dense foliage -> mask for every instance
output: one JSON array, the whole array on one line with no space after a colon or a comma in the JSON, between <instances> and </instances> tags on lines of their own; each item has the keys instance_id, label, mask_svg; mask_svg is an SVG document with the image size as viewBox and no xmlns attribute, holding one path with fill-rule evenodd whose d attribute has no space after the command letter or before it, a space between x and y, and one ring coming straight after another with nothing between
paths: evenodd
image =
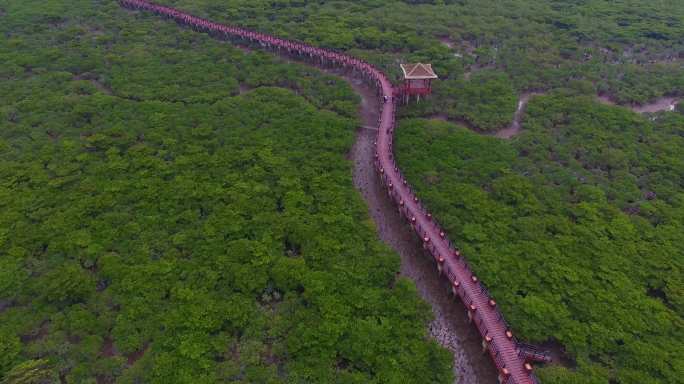
<instances>
[{"instance_id":1,"label":"dense foliage","mask_svg":"<svg viewBox=\"0 0 684 384\"><path fill-rule=\"evenodd\" d=\"M480 130L491 131L506 125L514 114L516 93L569 87L590 95L605 95L619 103L642 103L666 95L682 95L684 83L684 3L680 0L643 1L639 0L616 1L600 0L565 1L511 0L375 0L329 1L213 0L159 0L210 18L306 41L316 45L351 51L355 55L366 57L396 76L400 74L397 62L425 61L433 64L442 81L437 83L437 97L420 107L426 112L437 113L447 112L450 118L463 119Z\"/></svg>"},{"instance_id":2,"label":"dense foliage","mask_svg":"<svg viewBox=\"0 0 684 384\"><path fill-rule=\"evenodd\" d=\"M517 333L523 338L538 342L553 341L565 347L578 366L570 371L557 366L542 369L541 378L548 383L678 383L684 360L684 115L669 113L653 121L622 108L599 105L589 98L555 95L535 98L530 104L524 124L527 132L512 142L481 136L451 123L419 119L405 120L398 129L397 156L401 168L453 238L464 250L475 271L487 284Z\"/></svg>"},{"instance_id":3,"label":"dense foliage","mask_svg":"<svg viewBox=\"0 0 684 384\"><path fill-rule=\"evenodd\" d=\"M378 241L363 204L351 181L351 164L344 158L353 141L358 99L344 82L305 68L280 62L265 54L245 52L151 16L123 11L112 1L0 1L0 204L0 383L198 383L235 382L446 383L452 380L449 354L427 338L428 307L419 298L412 283L396 276L400 259Z\"/></svg>"},{"instance_id":4,"label":"dense foliage","mask_svg":"<svg viewBox=\"0 0 684 384\"><path fill-rule=\"evenodd\" d=\"M408 281L394 278L399 259L378 242L358 195L351 189L350 164L343 158L352 141L357 99L341 81L258 52L244 52L147 15L121 10L114 1L0 0L0 259L0 380L8 383L93 382L450 382L449 356L426 338L428 310ZM431 61L442 79L435 86L436 97L401 111L407 117L441 115L482 131L494 131L508 124L522 91L551 91L552 96L533 99L524 122L526 133L511 143L480 136L449 123L412 119L402 122L396 147L401 166L493 292L516 332L526 339L563 346L576 366L548 366L539 373L546 383L676 383L684 366L683 299L684 229L684 117L673 113L652 120L593 102L598 93L621 103L641 103L665 95L681 95L684 84L684 3L680 1L390 0L333 1L209 0L159 0L210 18L342 50L370 59L397 77L399 61Z\"/></svg>"}]
</instances>

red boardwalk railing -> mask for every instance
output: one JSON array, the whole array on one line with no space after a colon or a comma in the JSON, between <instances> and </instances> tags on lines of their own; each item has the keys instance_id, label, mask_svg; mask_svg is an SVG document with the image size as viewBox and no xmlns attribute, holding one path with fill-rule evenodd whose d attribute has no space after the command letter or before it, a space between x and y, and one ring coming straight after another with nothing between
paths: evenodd
<instances>
[{"instance_id":1,"label":"red boardwalk railing","mask_svg":"<svg viewBox=\"0 0 684 384\"><path fill-rule=\"evenodd\" d=\"M282 54L296 55L317 65L332 65L352 70L377 89L382 105L376 142L375 164L391 199L396 203L401 214L405 217L421 239L424 247L434 258L440 272L450 280L454 294L458 296L466 306L469 318L474 322L493 361L498 370L500 382L514 384L539 383L526 359L542 359L532 354L529 348L521 349L494 301L480 281L472 272L458 249L452 246L444 231L423 206L400 172L393 155L393 134L395 127L396 102L393 96L397 91L384 73L367 62L342 53L316 47L300 42L282 39L242 28L215 23L174 9L142 0L119 0L120 4L128 8L150 11L197 30L228 38L235 38L248 42L259 43L266 48L275 50Z\"/></svg>"}]
</instances>

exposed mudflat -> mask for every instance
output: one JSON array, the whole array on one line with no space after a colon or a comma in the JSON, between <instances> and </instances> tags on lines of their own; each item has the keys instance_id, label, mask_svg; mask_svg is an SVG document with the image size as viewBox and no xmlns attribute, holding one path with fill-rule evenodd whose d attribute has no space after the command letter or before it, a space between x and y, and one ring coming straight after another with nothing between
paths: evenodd
<instances>
[{"instance_id":1,"label":"exposed mudflat","mask_svg":"<svg viewBox=\"0 0 684 384\"><path fill-rule=\"evenodd\" d=\"M677 98L671 97L663 97L651 103L646 104L642 105L632 106L631 109L636 112L641 113L652 113L662 111L674 111L679 101Z\"/></svg>"},{"instance_id":2,"label":"exposed mudflat","mask_svg":"<svg viewBox=\"0 0 684 384\"><path fill-rule=\"evenodd\" d=\"M664 111L674 111L677 105L681 100L675 97L662 97L649 103L638 105L622 105L618 104L609 97L604 95L601 95L597 97L599 101L604 104L616 106L622 106L628 108L637 113L652 113Z\"/></svg>"},{"instance_id":3,"label":"exposed mudflat","mask_svg":"<svg viewBox=\"0 0 684 384\"><path fill-rule=\"evenodd\" d=\"M601 95L596 97L600 103L613 106L620 106L631 110L637 113L652 113L666 111L674 111L676 107L681 100L675 97L662 97L650 103L639 105L621 105L616 103L606 95ZM522 131L522 126L521 122L527 105L533 96L544 95L544 92L525 92L520 95L517 108L512 121L509 126L494 133L495 137L503 139L509 139L521 133ZM449 118L446 114L441 113L430 116L429 118L437 120L448 121L465 126L476 132L483 133L466 121L458 120Z\"/></svg>"},{"instance_id":4,"label":"exposed mudflat","mask_svg":"<svg viewBox=\"0 0 684 384\"><path fill-rule=\"evenodd\" d=\"M240 83L238 89L238 94L241 95L242 95L251 91L253 89L243 83Z\"/></svg>"},{"instance_id":5,"label":"exposed mudflat","mask_svg":"<svg viewBox=\"0 0 684 384\"><path fill-rule=\"evenodd\" d=\"M520 95L518 105L511 124L509 127L502 129L495 133L495 137L506 139L509 139L518 134L522 131L521 121L526 107L529 101L532 97L537 95L541 95L543 93L527 92Z\"/></svg>"},{"instance_id":6,"label":"exposed mudflat","mask_svg":"<svg viewBox=\"0 0 684 384\"><path fill-rule=\"evenodd\" d=\"M430 304L435 318L429 328L429 333L442 345L450 350L454 356L454 369L458 384L488 384L497 382L496 370L488 355L484 354L481 345L481 338L474 326L468 323L465 307L451 294L448 282L439 276L435 264L424 252L419 242L408 225L404 222L382 187L374 167L375 139L376 132L370 129L360 128L357 132L357 139L349 155L354 164L353 184L359 189L367 203L370 214L376 225L380 238L401 255L401 274L414 281L422 298ZM380 106L374 91L358 80L345 77L362 99L360 110L362 126L376 126Z\"/></svg>"},{"instance_id":7,"label":"exposed mudflat","mask_svg":"<svg viewBox=\"0 0 684 384\"><path fill-rule=\"evenodd\" d=\"M453 49L455 45L449 36L439 37L440 44L441 43L448 48Z\"/></svg>"},{"instance_id":8,"label":"exposed mudflat","mask_svg":"<svg viewBox=\"0 0 684 384\"><path fill-rule=\"evenodd\" d=\"M112 89L108 87L99 81L97 75L87 72L73 77L73 80L79 80L88 81L99 91L103 93L108 95L112 95L113 93Z\"/></svg>"},{"instance_id":9,"label":"exposed mudflat","mask_svg":"<svg viewBox=\"0 0 684 384\"><path fill-rule=\"evenodd\" d=\"M469 323L464 305L450 293L450 286L447 280L439 276L436 266L423 250L421 245L410 226L404 222L383 188L374 165L376 127L380 109L380 105L375 91L362 81L351 76L339 69L317 68L323 72L344 78L362 99L359 111L361 123L357 130L355 143L347 156L354 163L353 176L354 186L360 191L369 208L369 213L375 224L380 238L400 255L401 261L400 274L412 280L421 296L432 308L434 319L429 326L429 334L440 344L452 352L454 361L455 384L498 384L496 367L481 346L482 339L474 325ZM283 56L279 56L285 61L302 63L302 61Z\"/></svg>"}]
</instances>

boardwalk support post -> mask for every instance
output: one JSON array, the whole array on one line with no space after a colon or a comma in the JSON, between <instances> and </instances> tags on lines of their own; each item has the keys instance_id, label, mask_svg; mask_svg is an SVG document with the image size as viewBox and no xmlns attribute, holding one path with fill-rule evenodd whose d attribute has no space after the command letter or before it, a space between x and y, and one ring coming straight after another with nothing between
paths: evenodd
<instances>
[{"instance_id":1,"label":"boardwalk support post","mask_svg":"<svg viewBox=\"0 0 684 384\"><path fill-rule=\"evenodd\" d=\"M482 342L483 353L485 353L488 351L490 343L493 341L492 337L488 335L486 335Z\"/></svg>"}]
</instances>

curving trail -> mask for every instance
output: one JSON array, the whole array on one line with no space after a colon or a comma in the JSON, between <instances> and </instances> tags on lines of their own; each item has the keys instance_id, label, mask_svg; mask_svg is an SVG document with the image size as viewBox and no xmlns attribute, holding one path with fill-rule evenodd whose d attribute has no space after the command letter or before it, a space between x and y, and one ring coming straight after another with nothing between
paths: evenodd
<instances>
[{"instance_id":1,"label":"curving trail","mask_svg":"<svg viewBox=\"0 0 684 384\"><path fill-rule=\"evenodd\" d=\"M453 293L459 297L468 310L468 316L476 326L483 339L483 343L499 372L499 382L507 384L519 384L538 383L529 361L544 360L544 356L530 346L518 343L497 307L484 286L472 272L459 250L452 245L445 233L423 206L399 170L393 155L393 140L396 106L394 99L396 91L388 77L381 71L368 63L345 54L311 46L307 44L275 37L241 28L224 25L193 16L173 8L154 4L145 0L118 0L123 7L153 12L199 31L207 32L218 37L235 39L260 44L265 48L284 54L300 57L320 66L332 66L353 71L355 76L363 79L376 89L382 105L378 122L378 132L375 144L375 163L387 193L396 204L402 216L406 218L422 242L423 247L437 262L438 270L449 279Z\"/></svg>"}]
</instances>

